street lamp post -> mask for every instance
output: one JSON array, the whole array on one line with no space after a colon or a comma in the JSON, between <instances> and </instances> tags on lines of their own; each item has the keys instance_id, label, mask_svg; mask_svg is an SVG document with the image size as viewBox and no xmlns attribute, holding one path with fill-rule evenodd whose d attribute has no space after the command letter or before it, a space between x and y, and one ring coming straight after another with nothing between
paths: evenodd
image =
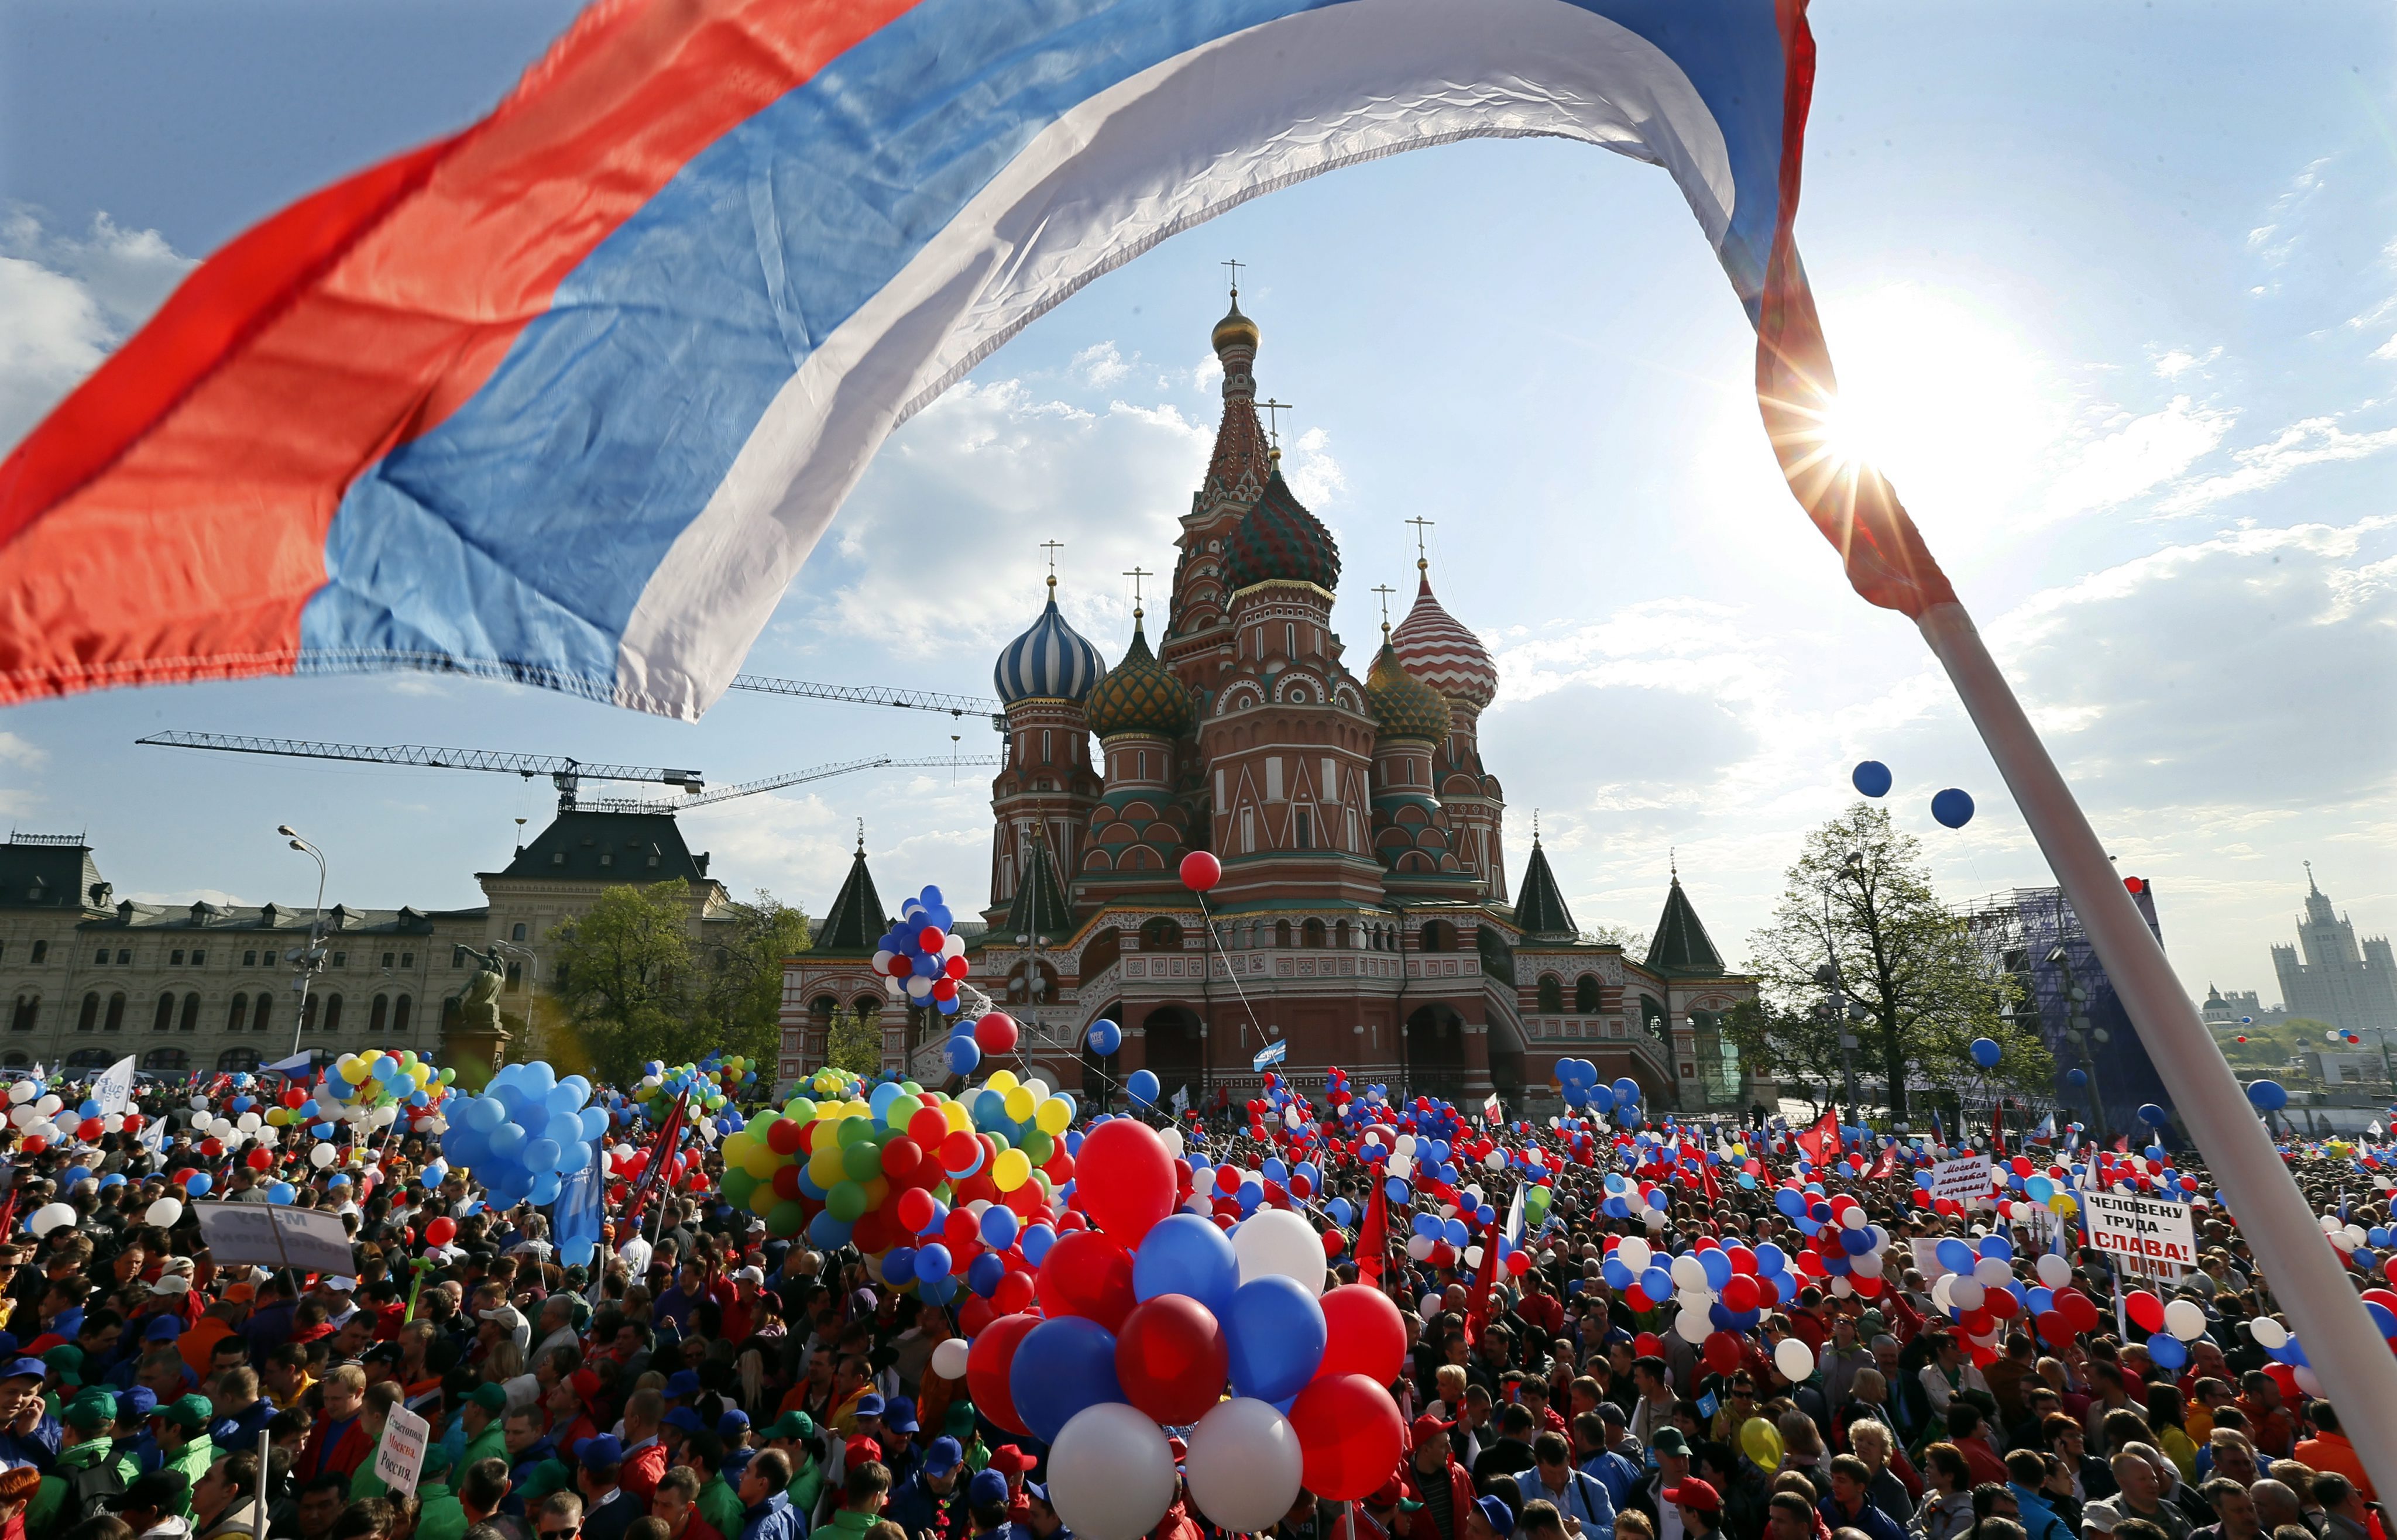
<instances>
[{"instance_id":1,"label":"street lamp post","mask_svg":"<svg viewBox=\"0 0 2397 1540\"><path fill-rule=\"evenodd\" d=\"M2091 1044L2106 1042L2110 1035L2104 1028L2095 1028L2085 1011L2089 993L2075 977L2069 950L2060 944L2049 953L2046 960L2062 974L2067 1012L2065 1039L2079 1053L2089 1093L2093 1125L2100 1145L2111 1138L2099 1091Z\"/></svg>"},{"instance_id":2,"label":"street lamp post","mask_svg":"<svg viewBox=\"0 0 2397 1540\"><path fill-rule=\"evenodd\" d=\"M280 824L276 831L288 839L290 848L313 858L319 868L319 883L307 946L288 954L299 976L299 999L295 1014L294 1057L302 1051L309 991L314 973L323 965L323 950L321 944L323 913L322 901L327 882L328 867L323 851L298 835L290 824Z\"/></svg>"}]
</instances>

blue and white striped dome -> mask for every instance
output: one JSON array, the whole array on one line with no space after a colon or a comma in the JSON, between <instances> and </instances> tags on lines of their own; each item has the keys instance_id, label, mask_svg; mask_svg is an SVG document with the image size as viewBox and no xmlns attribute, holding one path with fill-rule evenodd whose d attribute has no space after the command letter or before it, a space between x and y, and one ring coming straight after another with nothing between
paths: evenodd
<instances>
[{"instance_id":1,"label":"blue and white striped dome","mask_svg":"<svg viewBox=\"0 0 2397 1540\"><path fill-rule=\"evenodd\" d=\"M1106 670L1099 651L1065 621L1055 602L1052 578L1050 600L1035 623L1002 650L993 670L997 693L1008 706L1027 699L1045 698L1081 701Z\"/></svg>"}]
</instances>

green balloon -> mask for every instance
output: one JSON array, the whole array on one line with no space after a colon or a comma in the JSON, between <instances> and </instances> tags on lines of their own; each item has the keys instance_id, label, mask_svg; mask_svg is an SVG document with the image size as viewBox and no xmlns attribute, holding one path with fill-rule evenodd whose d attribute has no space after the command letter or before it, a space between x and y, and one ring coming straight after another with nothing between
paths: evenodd
<instances>
[{"instance_id":1,"label":"green balloon","mask_svg":"<svg viewBox=\"0 0 2397 1540\"><path fill-rule=\"evenodd\" d=\"M795 1096L785 1105L784 1115L802 1123L812 1122L818 1116L818 1109L812 1099L803 1096Z\"/></svg>"},{"instance_id":2,"label":"green balloon","mask_svg":"<svg viewBox=\"0 0 2397 1540\"><path fill-rule=\"evenodd\" d=\"M797 1235L807 1224L807 1216L803 1205L796 1200L785 1200L776 1204L765 1217L768 1233L774 1238L787 1238Z\"/></svg>"},{"instance_id":3,"label":"green balloon","mask_svg":"<svg viewBox=\"0 0 2397 1540\"><path fill-rule=\"evenodd\" d=\"M722 1189L727 1201L736 1208L745 1208L757 1184L757 1180L737 1164L727 1167L722 1179Z\"/></svg>"},{"instance_id":4,"label":"green balloon","mask_svg":"<svg viewBox=\"0 0 2397 1540\"><path fill-rule=\"evenodd\" d=\"M1036 1168L1043 1166L1053 1157L1055 1144L1051 1136L1036 1128L1025 1135L1019 1146Z\"/></svg>"},{"instance_id":5,"label":"green balloon","mask_svg":"<svg viewBox=\"0 0 2397 1540\"><path fill-rule=\"evenodd\" d=\"M843 1149L869 1141L873 1132L871 1119L864 1118L850 1118L840 1120L837 1130L837 1143Z\"/></svg>"},{"instance_id":6,"label":"green balloon","mask_svg":"<svg viewBox=\"0 0 2397 1540\"><path fill-rule=\"evenodd\" d=\"M865 1212L868 1205L864 1187L854 1181L844 1181L834 1185L827 1196L825 1209L841 1222L853 1224Z\"/></svg>"},{"instance_id":7,"label":"green balloon","mask_svg":"<svg viewBox=\"0 0 2397 1540\"><path fill-rule=\"evenodd\" d=\"M841 1160L844 1172L850 1181L863 1184L882 1173L880 1151L875 1145L860 1142L847 1145L842 1151Z\"/></svg>"}]
</instances>

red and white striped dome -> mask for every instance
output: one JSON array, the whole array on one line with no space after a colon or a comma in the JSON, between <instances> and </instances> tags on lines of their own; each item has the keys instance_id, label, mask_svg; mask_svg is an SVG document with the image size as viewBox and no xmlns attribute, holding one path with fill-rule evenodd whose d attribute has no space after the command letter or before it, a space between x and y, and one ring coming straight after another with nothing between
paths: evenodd
<instances>
[{"instance_id":1,"label":"red and white striped dome","mask_svg":"<svg viewBox=\"0 0 2397 1540\"><path fill-rule=\"evenodd\" d=\"M1390 639L1399 661L1408 672L1453 701L1463 703L1480 711L1494 698L1500 680L1490 656L1473 634L1444 610L1432 594L1426 569L1421 569L1417 600L1402 623L1396 627Z\"/></svg>"}]
</instances>

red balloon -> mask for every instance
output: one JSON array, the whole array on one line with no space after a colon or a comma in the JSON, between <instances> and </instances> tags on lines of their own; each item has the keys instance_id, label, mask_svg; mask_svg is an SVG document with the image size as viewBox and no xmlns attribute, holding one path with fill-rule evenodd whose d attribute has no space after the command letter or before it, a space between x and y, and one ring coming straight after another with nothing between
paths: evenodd
<instances>
[{"instance_id":1,"label":"red balloon","mask_svg":"<svg viewBox=\"0 0 2397 1540\"><path fill-rule=\"evenodd\" d=\"M1319 1376L1300 1392L1288 1415L1302 1445L1304 1486L1319 1496L1355 1502L1370 1494L1389 1480L1402 1455L1403 1427L1397 1407L1382 1386L1357 1373Z\"/></svg>"},{"instance_id":2,"label":"red balloon","mask_svg":"<svg viewBox=\"0 0 2397 1540\"><path fill-rule=\"evenodd\" d=\"M2074 1334L2070 1320L2062 1310L2053 1308L2038 1315L2036 1320L2040 1334L2052 1345L2060 1346L2069 1341Z\"/></svg>"},{"instance_id":3,"label":"red balloon","mask_svg":"<svg viewBox=\"0 0 2397 1540\"><path fill-rule=\"evenodd\" d=\"M1035 1294L1035 1281L1032 1275L1026 1272L1010 1271L1003 1275L994 1291L990 1302L993 1310L998 1314L1011 1314L1024 1310L1032 1302Z\"/></svg>"},{"instance_id":4,"label":"red balloon","mask_svg":"<svg viewBox=\"0 0 2397 1540\"><path fill-rule=\"evenodd\" d=\"M1644 1332L1638 1334L1635 1340L1635 1353L1640 1356L1663 1356L1664 1345L1661 1338L1654 1332Z\"/></svg>"},{"instance_id":5,"label":"red balloon","mask_svg":"<svg viewBox=\"0 0 2397 1540\"><path fill-rule=\"evenodd\" d=\"M434 1219L425 1225L424 1238L429 1246L446 1246L455 1236L457 1228L454 1219L446 1214Z\"/></svg>"},{"instance_id":6,"label":"red balloon","mask_svg":"<svg viewBox=\"0 0 2397 1540\"><path fill-rule=\"evenodd\" d=\"M1038 1276L1037 1294L1044 1313L1051 1318L1067 1315L1085 1317L1116 1332L1139 1302L1133 1291L1132 1259L1112 1232L1082 1231L1059 1237L1044 1258Z\"/></svg>"},{"instance_id":7,"label":"red balloon","mask_svg":"<svg viewBox=\"0 0 2397 1540\"><path fill-rule=\"evenodd\" d=\"M779 1168L772 1178L770 1184L778 1198L789 1201L798 1201L805 1196L799 1181L804 1168L797 1165L789 1165Z\"/></svg>"},{"instance_id":8,"label":"red balloon","mask_svg":"<svg viewBox=\"0 0 2397 1540\"><path fill-rule=\"evenodd\" d=\"M1020 1313L999 1317L971 1340L967 1376L971 1401L984 1416L1009 1431L1027 1435L1030 1431L1013 1406L1009 1376L1015 1352L1024 1336L1038 1323L1038 1318Z\"/></svg>"},{"instance_id":9,"label":"red balloon","mask_svg":"<svg viewBox=\"0 0 2397 1540\"><path fill-rule=\"evenodd\" d=\"M903 1181L911 1174L922 1159L922 1148L910 1138L903 1136L890 1140L881 1149L881 1164L884 1173L894 1181ZM776 1131L784 1125L777 1123Z\"/></svg>"},{"instance_id":10,"label":"red balloon","mask_svg":"<svg viewBox=\"0 0 2397 1540\"><path fill-rule=\"evenodd\" d=\"M776 1119L768 1129L767 1139L770 1148L779 1154L786 1156L797 1153L803 1141L805 1125L795 1118L785 1118Z\"/></svg>"},{"instance_id":11,"label":"red balloon","mask_svg":"<svg viewBox=\"0 0 2397 1540\"><path fill-rule=\"evenodd\" d=\"M979 1169L984 1154L982 1145L972 1133L960 1131L949 1133L943 1142L940 1152L945 1170L962 1176Z\"/></svg>"},{"instance_id":12,"label":"red balloon","mask_svg":"<svg viewBox=\"0 0 2397 1540\"><path fill-rule=\"evenodd\" d=\"M263 1148L252 1148L244 1158L246 1163L251 1170L263 1171L270 1169L275 1161L271 1152Z\"/></svg>"},{"instance_id":13,"label":"red balloon","mask_svg":"<svg viewBox=\"0 0 2397 1540\"><path fill-rule=\"evenodd\" d=\"M1207 892L1218 884L1222 876L1222 867L1219 860L1209 851L1191 851L1180 862L1179 876L1185 887L1195 892Z\"/></svg>"},{"instance_id":14,"label":"red balloon","mask_svg":"<svg viewBox=\"0 0 2397 1540\"><path fill-rule=\"evenodd\" d=\"M2143 1330L2151 1333L2162 1331L2164 1320L2163 1304L2155 1295L2145 1291L2132 1291L2124 1296L2124 1304L2129 1319Z\"/></svg>"},{"instance_id":15,"label":"red balloon","mask_svg":"<svg viewBox=\"0 0 2397 1540\"><path fill-rule=\"evenodd\" d=\"M1014 1050L1019 1035L1016 1024L1006 1013L994 1011L980 1017L973 1029L973 1038L979 1048L986 1054L1004 1054Z\"/></svg>"},{"instance_id":16,"label":"red balloon","mask_svg":"<svg viewBox=\"0 0 2397 1540\"><path fill-rule=\"evenodd\" d=\"M953 1254L966 1252L957 1258L960 1263L970 1260L971 1249L978 1249L980 1242L980 1228L979 1216L970 1210L960 1207L952 1210L944 1219L942 1228L943 1239L951 1247Z\"/></svg>"},{"instance_id":17,"label":"red balloon","mask_svg":"<svg viewBox=\"0 0 2397 1540\"><path fill-rule=\"evenodd\" d=\"M1116 1375L1132 1405L1163 1426L1193 1425L1219 1401L1228 1370L1228 1346L1218 1322L1204 1306L1186 1296L1167 1293L1140 1304L1123 1318L1117 1340Z\"/></svg>"},{"instance_id":18,"label":"red balloon","mask_svg":"<svg viewBox=\"0 0 2397 1540\"><path fill-rule=\"evenodd\" d=\"M1324 1232L1320 1238L1322 1246L1328 1259L1337 1258L1346 1248L1346 1238L1338 1229L1331 1229Z\"/></svg>"},{"instance_id":19,"label":"red balloon","mask_svg":"<svg viewBox=\"0 0 2397 1540\"><path fill-rule=\"evenodd\" d=\"M982 1332L1001 1313L996 1309L994 1301L984 1299L969 1292L957 1308L958 1326L961 1332L971 1336Z\"/></svg>"},{"instance_id":20,"label":"red balloon","mask_svg":"<svg viewBox=\"0 0 2397 1540\"><path fill-rule=\"evenodd\" d=\"M1640 1314L1654 1307L1655 1302L1651 1299L1640 1285L1635 1282L1622 1291L1622 1297L1627 1307L1635 1314Z\"/></svg>"},{"instance_id":21,"label":"red balloon","mask_svg":"<svg viewBox=\"0 0 2397 1540\"><path fill-rule=\"evenodd\" d=\"M1084 1211L1124 1247L1136 1246L1147 1231L1172 1211L1175 1185L1171 1155L1157 1132L1133 1118L1115 1118L1090 1130L1076 1158L1079 1174L1076 1189Z\"/></svg>"},{"instance_id":22,"label":"red balloon","mask_svg":"<svg viewBox=\"0 0 2397 1540\"><path fill-rule=\"evenodd\" d=\"M1389 1384L1400 1373L1406 1349L1404 1322L1395 1304L1379 1290L1361 1283L1333 1288L1319 1297L1326 1322L1327 1345L1315 1378L1346 1373L1359 1373L1377 1386Z\"/></svg>"},{"instance_id":23,"label":"red balloon","mask_svg":"<svg viewBox=\"0 0 2397 1540\"><path fill-rule=\"evenodd\" d=\"M1756 1260L1754 1252L1744 1245L1734 1244L1723 1249L1735 1275L1756 1276Z\"/></svg>"},{"instance_id":24,"label":"red balloon","mask_svg":"<svg viewBox=\"0 0 2397 1540\"><path fill-rule=\"evenodd\" d=\"M897 1212L899 1222L910 1234L919 1234L931 1224L937 1210L937 1204L930 1193L919 1187L912 1187L899 1195Z\"/></svg>"},{"instance_id":25,"label":"red balloon","mask_svg":"<svg viewBox=\"0 0 2397 1540\"><path fill-rule=\"evenodd\" d=\"M1754 1276L1735 1274L1721 1289L1721 1299L1725 1308L1734 1313L1739 1313L1756 1309L1759 1302L1759 1292Z\"/></svg>"},{"instance_id":26,"label":"red balloon","mask_svg":"<svg viewBox=\"0 0 2397 1540\"><path fill-rule=\"evenodd\" d=\"M917 938L919 949L928 954L937 956L945 944L946 936L939 927L926 926L920 930Z\"/></svg>"},{"instance_id":27,"label":"red balloon","mask_svg":"<svg viewBox=\"0 0 2397 1540\"><path fill-rule=\"evenodd\" d=\"M1729 1374L1737 1369L1742 1359L1741 1338L1728 1332L1719 1331L1709 1334L1705 1340L1702 1348L1702 1355L1708 1367L1719 1374Z\"/></svg>"}]
</instances>

